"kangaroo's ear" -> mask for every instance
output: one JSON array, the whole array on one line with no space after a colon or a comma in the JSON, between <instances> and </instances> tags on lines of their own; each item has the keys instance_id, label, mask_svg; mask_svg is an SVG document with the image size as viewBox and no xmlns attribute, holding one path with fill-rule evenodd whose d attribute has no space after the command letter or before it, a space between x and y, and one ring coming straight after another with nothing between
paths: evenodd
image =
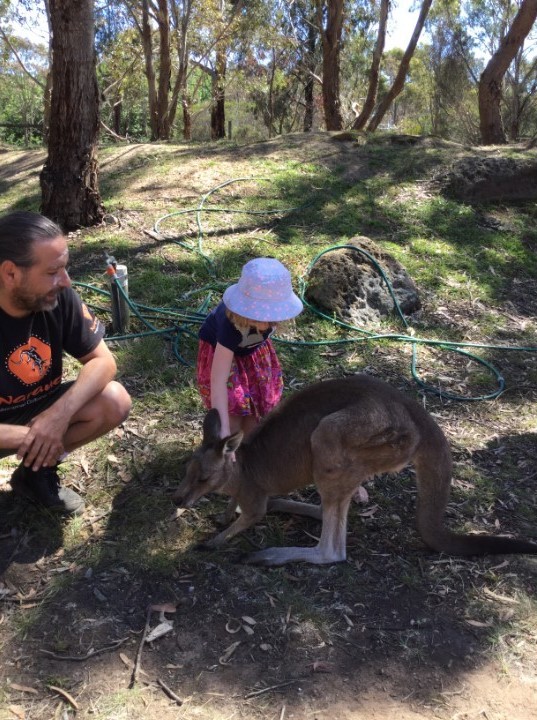
<instances>
[{"instance_id":1,"label":"kangaroo's ear","mask_svg":"<svg viewBox=\"0 0 537 720\"><path fill-rule=\"evenodd\" d=\"M220 439L221 422L219 413L216 408L211 408L205 416L203 423L203 436L202 445L209 445L214 443Z\"/></svg>"},{"instance_id":2,"label":"kangaroo's ear","mask_svg":"<svg viewBox=\"0 0 537 720\"><path fill-rule=\"evenodd\" d=\"M244 432L240 431L222 439L222 450L223 454L228 454L236 451L240 445L242 441Z\"/></svg>"}]
</instances>

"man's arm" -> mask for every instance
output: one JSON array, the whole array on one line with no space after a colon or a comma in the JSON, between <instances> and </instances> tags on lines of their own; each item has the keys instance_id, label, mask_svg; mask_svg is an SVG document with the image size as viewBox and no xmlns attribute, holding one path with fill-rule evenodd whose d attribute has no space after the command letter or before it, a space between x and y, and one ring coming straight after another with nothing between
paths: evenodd
<instances>
[{"instance_id":1,"label":"man's arm","mask_svg":"<svg viewBox=\"0 0 537 720\"><path fill-rule=\"evenodd\" d=\"M41 467L54 465L65 451L63 443L65 435L74 417L87 403L100 394L116 375L116 360L102 339L94 350L79 360L82 366L75 382L54 404L32 419L29 430L17 451L17 456L24 461L25 465L35 470Z\"/></svg>"},{"instance_id":2,"label":"man's arm","mask_svg":"<svg viewBox=\"0 0 537 720\"><path fill-rule=\"evenodd\" d=\"M28 426L13 425L7 424L0 424L0 450L16 450L21 445L29 431Z\"/></svg>"}]
</instances>

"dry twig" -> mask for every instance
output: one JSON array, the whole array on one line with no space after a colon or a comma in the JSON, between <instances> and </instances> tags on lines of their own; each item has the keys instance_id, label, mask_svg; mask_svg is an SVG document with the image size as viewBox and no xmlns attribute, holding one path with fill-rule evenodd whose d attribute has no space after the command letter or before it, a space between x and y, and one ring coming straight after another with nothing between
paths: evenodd
<instances>
[{"instance_id":1,"label":"dry twig","mask_svg":"<svg viewBox=\"0 0 537 720\"><path fill-rule=\"evenodd\" d=\"M182 699L177 695L159 678L157 678L157 683L163 690L168 697L175 701L178 705L182 705L183 703Z\"/></svg>"},{"instance_id":2,"label":"dry twig","mask_svg":"<svg viewBox=\"0 0 537 720\"><path fill-rule=\"evenodd\" d=\"M112 643L112 644L96 650L92 649L82 656L70 656L58 654L44 649L38 650L42 653L54 659L65 661L84 661L94 656L110 651L114 650L126 642L128 638L124 638Z\"/></svg>"},{"instance_id":3,"label":"dry twig","mask_svg":"<svg viewBox=\"0 0 537 720\"><path fill-rule=\"evenodd\" d=\"M141 658L143 649L145 642L149 629L150 620L152 609L151 604L147 611L146 622L137 653L136 658L129 685L129 689L133 689L137 681L137 677L140 670L141 664Z\"/></svg>"},{"instance_id":4,"label":"dry twig","mask_svg":"<svg viewBox=\"0 0 537 720\"><path fill-rule=\"evenodd\" d=\"M272 690L287 686L296 682L299 682L299 678L291 680L285 682L263 688L259 690L251 692L244 696L245 700L263 694Z\"/></svg>"}]
</instances>

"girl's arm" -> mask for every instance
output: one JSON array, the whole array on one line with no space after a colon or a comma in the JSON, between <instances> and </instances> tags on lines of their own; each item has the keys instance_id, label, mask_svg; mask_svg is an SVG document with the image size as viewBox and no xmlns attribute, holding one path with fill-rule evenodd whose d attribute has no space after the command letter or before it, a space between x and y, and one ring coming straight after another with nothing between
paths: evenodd
<instances>
[{"instance_id":1,"label":"girl's arm","mask_svg":"<svg viewBox=\"0 0 537 720\"><path fill-rule=\"evenodd\" d=\"M227 387L227 383L234 355L233 351L217 343L215 349L211 370L211 407L216 408L219 412L221 420L221 437L225 437L231 434L230 427L229 411Z\"/></svg>"}]
</instances>

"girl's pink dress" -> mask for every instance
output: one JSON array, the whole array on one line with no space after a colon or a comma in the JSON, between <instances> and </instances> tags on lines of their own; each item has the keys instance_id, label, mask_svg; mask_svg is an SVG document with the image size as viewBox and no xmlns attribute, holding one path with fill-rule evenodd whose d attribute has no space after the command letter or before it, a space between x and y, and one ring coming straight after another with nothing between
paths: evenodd
<instances>
[{"instance_id":1,"label":"girl's pink dress","mask_svg":"<svg viewBox=\"0 0 537 720\"><path fill-rule=\"evenodd\" d=\"M278 404L282 394L283 386L282 370L271 340L267 339L250 354L243 356L234 356L227 385L229 414L238 416L253 415L259 420ZM211 409L210 392L210 380L214 349L209 342L200 339L199 344L197 363L197 382L202 399L207 409Z\"/></svg>"}]
</instances>

